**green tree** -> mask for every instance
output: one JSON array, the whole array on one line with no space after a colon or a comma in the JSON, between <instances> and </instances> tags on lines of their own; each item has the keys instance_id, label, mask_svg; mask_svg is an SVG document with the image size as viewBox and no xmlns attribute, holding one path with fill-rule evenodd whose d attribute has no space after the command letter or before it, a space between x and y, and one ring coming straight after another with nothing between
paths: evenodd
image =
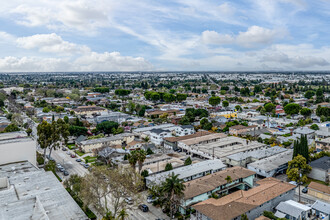
<instances>
[{"instance_id":1,"label":"green tree","mask_svg":"<svg viewBox=\"0 0 330 220\"><path fill-rule=\"evenodd\" d=\"M26 131L26 132L28 135L29 137L32 132L32 129L30 128L29 127Z\"/></svg>"},{"instance_id":2,"label":"green tree","mask_svg":"<svg viewBox=\"0 0 330 220\"><path fill-rule=\"evenodd\" d=\"M304 97L308 99L311 99L315 94L315 92L311 90L309 90L305 92Z\"/></svg>"},{"instance_id":3,"label":"green tree","mask_svg":"<svg viewBox=\"0 0 330 220\"><path fill-rule=\"evenodd\" d=\"M266 111L266 112L270 113L271 112L275 109L275 105L272 103L268 103L264 105L264 107Z\"/></svg>"},{"instance_id":4,"label":"green tree","mask_svg":"<svg viewBox=\"0 0 330 220\"><path fill-rule=\"evenodd\" d=\"M298 114L301 108L299 104L294 103L291 103L287 104L284 108L285 113L289 115L296 114Z\"/></svg>"},{"instance_id":5,"label":"green tree","mask_svg":"<svg viewBox=\"0 0 330 220\"><path fill-rule=\"evenodd\" d=\"M293 158L294 158L298 155L302 155L308 162L309 160L308 144L308 140L306 135L301 135L301 136L300 140L295 141L294 144Z\"/></svg>"},{"instance_id":6,"label":"green tree","mask_svg":"<svg viewBox=\"0 0 330 220\"><path fill-rule=\"evenodd\" d=\"M311 109L307 108L303 108L300 110L300 114L302 115L306 118L312 114L312 113Z\"/></svg>"},{"instance_id":7,"label":"green tree","mask_svg":"<svg viewBox=\"0 0 330 220\"><path fill-rule=\"evenodd\" d=\"M165 171L168 171L173 170L173 167L171 163L167 163L165 167Z\"/></svg>"},{"instance_id":8,"label":"green tree","mask_svg":"<svg viewBox=\"0 0 330 220\"><path fill-rule=\"evenodd\" d=\"M103 122L102 122L98 124L97 124L96 128L98 131L102 131L103 133L108 134L114 133L114 132L119 126L120 125L116 122L110 121L105 121Z\"/></svg>"},{"instance_id":9,"label":"green tree","mask_svg":"<svg viewBox=\"0 0 330 220\"><path fill-rule=\"evenodd\" d=\"M309 127L314 130L319 130L319 126L317 124L313 124Z\"/></svg>"},{"instance_id":10,"label":"green tree","mask_svg":"<svg viewBox=\"0 0 330 220\"><path fill-rule=\"evenodd\" d=\"M222 103L222 106L226 108L227 107L229 106L229 102L226 100L225 99Z\"/></svg>"},{"instance_id":11,"label":"green tree","mask_svg":"<svg viewBox=\"0 0 330 220\"><path fill-rule=\"evenodd\" d=\"M46 113L50 112L50 109L48 107L44 107L42 111L45 113Z\"/></svg>"},{"instance_id":12,"label":"green tree","mask_svg":"<svg viewBox=\"0 0 330 220\"><path fill-rule=\"evenodd\" d=\"M173 214L176 213L176 210L180 203L184 195L185 185L183 184L183 180L179 179L178 176L180 175L174 175L174 173L172 173L165 181L162 186L161 189L162 190L170 208L170 218L173 219Z\"/></svg>"},{"instance_id":13,"label":"green tree","mask_svg":"<svg viewBox=\"0 0 330 220\"><path fill-rule=\"evenodd\" d=\"M241 220L249 220L246 214L242 214L241 216Z\"/></svg>"},{"instance_id":14,"label":"green tree","mask_svg":"<svg viewBox=\"0 0 330 220\"><path fill-rule=\"evenodd\" d=\"M146 156L147 154L145 150L141 149L140 150L136 150L132 151L131 152L128 156L128 160L132 167L135 169L136 164L138 163L138 169L140 174L143 164L144 160L145 162Z\"/></svg>"},{"instance_id":15,"label":"green tree","mask_svg":"<svg viewBox=\"0 0 330 220\"><path fill-rule=\"evenodd\" d=\"M37 141L39 145L44 151L44 159L46 155L46 150L52 143L52 137L51 139L52 133L52 128L51 124L50 124L46 121L42 121L37 127L37 133L38 137Z\"/></svg>"},{"instance_id":16,"label":"green tree","mask_svg":"<svg viewBox=\"0 0 330 220\"><path fill-rule=\"evenodd\" d=\"M288 168L286 172L287 175L290 180L295 181L298 183L299 187L299 203L300 201L300 185L303 183L307 183L308 179L307 174L312 170L311 166L307 164L307 162L306 158L301 155L297 155L299 156L294 157L294 159L288 162Z\"/></svg>"},{"instance_id":17,"label":"green tree","mask_svg":"<svg viewBox=\"0 0 330 220\"><path fill-rule=\"evenodd\" d=\"M69 128L69 132L71 136L77 136L75 137L82 135L86 135L88 130L87 128L79 126L70 125Z\"/></svg>"},{"instance_id":18,"label":"green tree","mask_svg":"<svg viewBox=\"0 0 330 220\"><path fill-rule=\"evenodd\" d=\"M219 105L221 101L220 97L216 96L213 96L209 98L209 104L213 106L213 107Z\"/></svg>"},{"instance_id":19,"label":"green tree","mask_svg":"<svg viewBox=\"0 0 330 220\"><path fill-rule=\"evenodd\" d=\"M121 220L123 220L128 219L128 215L129 216L126 210L127 209L122 209L119 213L118 218L116 219Z\"/></svg>"},{"instance_id":20,"label":"green tree","mask_svg":"<svg viewBox=\"0 0 330 220\"><path fill-rule=\"evenodd\" d=\"M69 117L68 116L64 116L64 121L67 123L69 123Z\"/></svg>"},{"instance_id":21,"label":"green tree","mask_svg":"<svg viewBox=\"0 0 330 220\"><path fill-rule=\"evenodd\" d=\"M20 131L20 130L16 124L12 123L8 125L4 130L4 132L11 132Z\"/></svg>"},{"instance_id":22,"label":"green tree","mask_svg":"<svg viewBox=\"0 0 330 220\"><path fill-rule=\"evenodd\" d=\"M184 164L185 166L193 164L192 163L192 161L190 156L185 160Z\"/></svg>"}]
</instances>

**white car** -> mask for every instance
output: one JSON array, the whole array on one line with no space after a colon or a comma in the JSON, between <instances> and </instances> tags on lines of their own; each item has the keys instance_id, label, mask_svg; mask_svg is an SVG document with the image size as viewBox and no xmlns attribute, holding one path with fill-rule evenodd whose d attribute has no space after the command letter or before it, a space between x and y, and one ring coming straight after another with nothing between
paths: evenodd
<instances>
[{"instance_id":1,"label":"white car","mask_svg":"<svg viewBox=\"0 0 330 220\"><path fill-rule=\"evenodd\" d=\"M127 197L126 199L125 197L125 202L130 205L133 204L133 201L131 197Z\"/></svg>"}]
</instances>

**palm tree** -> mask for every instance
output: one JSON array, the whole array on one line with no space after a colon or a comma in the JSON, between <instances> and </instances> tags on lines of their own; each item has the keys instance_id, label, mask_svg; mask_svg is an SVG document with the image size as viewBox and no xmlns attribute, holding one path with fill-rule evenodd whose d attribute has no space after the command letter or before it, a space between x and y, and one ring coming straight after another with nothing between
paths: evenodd
<instances>
[{"instance_id":1,"label":"palm tree","mask_svg":"<svg viewBox=\"0 0 330 220\"><path fill-rule=\"evenodd\" d=\"M170 204L170 210L171 220L173 217L173 212L176 207L176 206L180 201L184 194L185 186L183 183L183 180L179 179L178 176L180 175L174 175L174 173L172 173L165 181L162 186L162 190L167 197L168 200Z\"/></svg>"},{"instance_id":2,"label":"palm tree","mask_svg":"<svg viewBox=\"0 0 330 220\"><path fill-rule=\"evenodd\" d=\"M118 220L125 220L127 216L128 217L129 216L125 209L122 209L119 214L118 216Z\"/></svg>"},{"instance_id":3,"label":"palm tree","mask_svg":"<svg viewBox=\"0 0 330 220\"><path fill-rule=\"evenodd\" d=\"M133 169L135 170L135 168L137 161L137 155L136 151L132 151L129 155L128 153L128 160Z\"/></svg>"},{"instance_id":4,"label":"palm tree","mask_svg":"<svg viewBox=\"0 0 330 220\"><path fill-rule=\"evenodd\" d=\"M146 151L142 149L142 150L137 151L137 158L139 173L140 173L142 169L143 163L145 161L147 153L146 152Z\"/></svg>"}]
</instances>

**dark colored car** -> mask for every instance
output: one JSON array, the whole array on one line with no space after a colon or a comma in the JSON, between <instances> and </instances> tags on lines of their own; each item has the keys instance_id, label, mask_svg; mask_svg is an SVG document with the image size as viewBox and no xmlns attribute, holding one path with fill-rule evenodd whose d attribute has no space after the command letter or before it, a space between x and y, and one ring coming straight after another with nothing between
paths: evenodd
<instances>
[{"instance_id":1,"label":"dark colored car","mask_svg":"<svg viewBox=\"0 0 330 220\"><path fill-rule=\"evenodd\" d=\"M139 207L140 210L144 212L148 212L149 210L148 206L144 204L140 204Z\"/></svg>"},{"instance_id":2,"label":"dark colored car","mask_svg":"<svg viewBox=\"0 0 330 220\"><path fill-rule=\"evenodd\" d=\"M66 151L68 150L64 147L63 146L62 151Z\"/></svg>"},{"instance_id":3,"label":"dark colored car","mask_svg":"<svg viewBox=\"0 0 330 220\"><path fill-rule=\"evenodd\" d=\"M65 170L62 166L61 168L60 166L59 171L64 172Z\"/></svg>"},{"instance_id":4,"label":"dark colored car","mask_svg":"<svg viewBox=\"0 0 330 220\"><path fill-rule=\"evenodd\" d=\"M79 158L75 160L78 162L81 162L81 159Z\"/></svg>"},{"instance_id":5,"label":"dark colored car","mask_svg":"<svg viewBox=\"0 0 330 220\"><path fill-rule=\"evenodd\" d=\"M71 158L75 158L77 156L75 154L71 154Z\"/></svg>"},{"instance_id":6,"label":"dark colored car","mask_svg":"<svg viewBox=\"0 0 330 220\"><path fill-rule=\"evenodd\" d=\"M69 175L68 171L65 170L63 173L64 173L64 176L68 176Z\"/></svg>"},{"instance_id":7,"label":"dark colored car","mask_svg":"<svg viewBox=\"0 0 330 220\"><path fill-rule=\"evenodd\" d=\"M90 167L88 166L90 165L86 164L83 166L87 169Z\"/></svg>"},{"instance_id":8,"label":"dark colored car","mask_svg":"<svg viewBox=\"0 0 330 220\"><path fill-rule=\"evenodd\" d=\"M306 187L302 189L302 193L307 193L308 192L308 188Z\"/></svg>"}]
</instances>

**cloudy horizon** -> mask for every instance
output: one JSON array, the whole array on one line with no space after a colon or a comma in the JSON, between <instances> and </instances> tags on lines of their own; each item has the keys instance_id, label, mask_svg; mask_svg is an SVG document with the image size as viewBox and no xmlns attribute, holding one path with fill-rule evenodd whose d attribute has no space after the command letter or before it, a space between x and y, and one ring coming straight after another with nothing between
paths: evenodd
<instances>
[{"instance_id":1,"label":"cloudy horizon","mask_svg":"<svg viewBox=\"0 0 330 220\"><path fill-rule=\"evenodd\" d=\"M280 71L288 71L329 70L330 62L330 47L328 38L330 30L327 22L330 18L330 5L328 0L305 1L301 0L283 0L217 1L188 0L154 1L148 0L136 1L124 0L120 1L106 0L96 0L48 1L36 0L31 3L21 0L14 0L2 2L1 13L0 44L2 49L0 53L0 72L109 71L265 71L269 70Z\"/></svg>"}]
</instances>

